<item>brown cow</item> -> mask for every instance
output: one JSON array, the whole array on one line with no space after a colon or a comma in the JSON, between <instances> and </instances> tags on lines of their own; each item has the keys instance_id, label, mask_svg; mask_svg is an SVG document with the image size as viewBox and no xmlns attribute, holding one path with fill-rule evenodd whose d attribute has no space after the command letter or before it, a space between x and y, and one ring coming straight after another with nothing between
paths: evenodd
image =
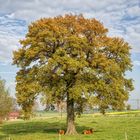
<instances>
[{"instance_id":1,"label":"brown cow","mask_svg":"<svg viewBox=\"0 0 140 140\"><path fill-rule=\"evenodd\" d=\"M84 129L83 134L93 134L93 129L88 129L90 130L85 130Z\"/></svg>"},{"instance_id":2,"label":"brown cow","mask_svg":"<svg viewBox=\"0 0 140 140\"><path fill-rule=\"evenodd\" d=\"M66 134L65 133L65 131L63 130L59 130L59 134L62 135Z\"/></svg>"}]
</instances>

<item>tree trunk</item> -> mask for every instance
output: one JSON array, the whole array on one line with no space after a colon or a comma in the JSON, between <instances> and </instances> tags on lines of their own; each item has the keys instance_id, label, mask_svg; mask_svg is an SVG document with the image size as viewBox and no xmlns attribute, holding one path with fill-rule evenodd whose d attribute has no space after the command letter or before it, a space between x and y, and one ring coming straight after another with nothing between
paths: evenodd
<instances>
[{"instance_id":1,"label":"tree trunk","mask_svg":"<svg viewBox=\"0 0 140 140\"><path fill-rule=\"evenodd\" d=\"M0 119L0 124L2 124L3 120L1 116Z\"/></svg>"},{"instance_id":2,"label":"tree trunk","mask_svg":"<svg viewBox=\"0 0 140 140\"><path fill-rule=\"evenodd\" d=\"M67 92L67 128L66 135L72 135L77 134L77 132L75 128L74 119L75 118L74 113L74 100L69 98L69 94Z\"/></svg>"}]
</instances>

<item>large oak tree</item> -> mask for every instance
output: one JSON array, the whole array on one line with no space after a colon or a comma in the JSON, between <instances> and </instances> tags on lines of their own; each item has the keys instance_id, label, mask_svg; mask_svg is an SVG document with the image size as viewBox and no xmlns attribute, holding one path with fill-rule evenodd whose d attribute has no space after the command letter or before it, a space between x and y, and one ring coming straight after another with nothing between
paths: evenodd
<instances>
[{"instance_id":1,"label":"large oak tree","mask_svg":"<svg viewBox=\"0 0 140 140\"><path fill-rule=\"evenodd\" d=\"M130 48L129 44L122 39L117 37L110 37L107 35L108 31L100 22L95 19L87 19L80 15L67 15L51 18L43 18L32 23L29 26L28 32L24 40L20 41L22 47L14 52L13 63L17 65L20 69L17 74L16 79L17 83L16 88L18 102L22 107L26 116L31 112L35 97L39 94L43 94L54 103L60 100L67 100L67 130L66 134L75 134L76 132L74 121L75 104L79 103L83 100L98 105L103 113L107 108L118 109L122 109L128 99L129 93L133 88L131 79L127 79L124 72L131 70Z\"/></svg>"}]
</instances>

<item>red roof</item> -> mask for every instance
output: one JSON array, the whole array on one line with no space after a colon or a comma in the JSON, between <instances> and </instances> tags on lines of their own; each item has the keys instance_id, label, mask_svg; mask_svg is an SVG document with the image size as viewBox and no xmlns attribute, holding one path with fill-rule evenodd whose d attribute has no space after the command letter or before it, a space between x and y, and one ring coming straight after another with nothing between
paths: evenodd
<instances>
[{"instance_id":1,"label":"red roof","mask_svg":"<svg viewBox=\"0 0 140 140\"><path fill-rule=\"evenodd\" d=\"M19 112L11 112L10 114L9 112L9 117L19 117L20 116Z\"/></svg>"}]
</instances>

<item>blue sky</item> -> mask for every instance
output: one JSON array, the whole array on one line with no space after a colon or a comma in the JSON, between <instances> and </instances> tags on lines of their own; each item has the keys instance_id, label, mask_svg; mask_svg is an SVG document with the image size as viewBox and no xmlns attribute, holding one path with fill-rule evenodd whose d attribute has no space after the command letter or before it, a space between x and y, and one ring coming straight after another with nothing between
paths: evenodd
<instances>
[{"instance_id":1,"label":"blue sky","mask_svg":"<svg viewBox=\"0 0 140 140\"><path fill-rule=\"evenodd\" d=\"M54 1L46 0L0 0L1 5L0 6L0 76L5 79L12 95L15 96L15 79L17 68L11 65L12 61L12 51L20 48L19 39L23 39L27 31L28 24L29 24L33 21L42 17L47 17L61 15L68 13L80 14L81 13L88 18L96 18L105 25L109 30L109 36L117 36L122 37L132 46L131 55L133 63L133 71L127 73L127 76L134 79L134 85L135 89L132 93L130 98L135 99L140 98L140 57L140 0L93 0L52 0Z\"/></svg>"}]
</instances>

